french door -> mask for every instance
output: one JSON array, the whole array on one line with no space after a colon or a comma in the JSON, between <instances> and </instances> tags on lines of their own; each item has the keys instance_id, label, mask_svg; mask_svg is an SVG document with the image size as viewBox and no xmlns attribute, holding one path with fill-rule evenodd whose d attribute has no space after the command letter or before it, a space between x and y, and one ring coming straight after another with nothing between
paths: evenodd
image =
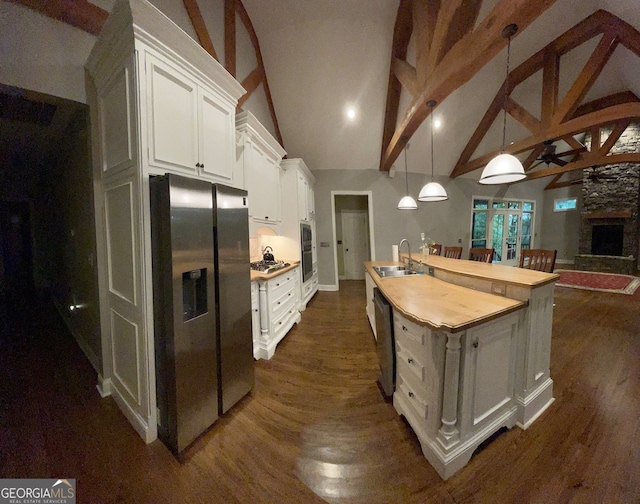
<instances>
[{"instance_id":1,"label":"french door","mask_svg":"<svg viewBox=\"0 0 640 504\"><path fill-rule=\"evenodd\" d=\"M506 265L518 265L520 250L532 248L532 235L534 212L534 202L513 200L495 200L484 198L474 198L472 209L471 234L471 247L485 247L494 249L494 262Z\"/></svg>"}]
</instances>

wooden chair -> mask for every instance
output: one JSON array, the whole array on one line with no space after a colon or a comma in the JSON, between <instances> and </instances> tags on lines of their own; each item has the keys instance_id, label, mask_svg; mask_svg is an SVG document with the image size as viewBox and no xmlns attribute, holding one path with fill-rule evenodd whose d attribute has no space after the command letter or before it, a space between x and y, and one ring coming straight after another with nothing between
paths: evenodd
<instances>
[{"instance_id":1,"label":"wooden chair","mask_svg":"<svg viewBox=\"0 0 640 504\"><path fill-rule=\"evenodd\" d=\"M554 269L557 252L557 250L535 249L527 249L521 250L519 267L522 268L552 273Z\"/></svg>"},{"instance_id":2,"label":"wooden chair","mask_svg":"<svg viewBox=\"0 0 640 504\"><path fill-rule=\"evenodd\" d=\"M442 255L442 245L440 244L435 244L430 247L430 254L433 255L438 255L438 256Z\"/></svg>"},{"instance_id":3,"label":"wooden chair","mask_svg":"<svg viewBox=\"0 0 640 504\"><path fill-rule=\"evenodd\" d=\"M490 248L470 248L469 255L468 259L474 261L492 263L493 260L494 250Z\"/></svg>"},{"instance_id":4,"label":"wooden chair","mask_svg":"<svg viewBox=\"0 0 640 504\"><path fill-rule=\"evenodd\" d=\"M462 255L462 247L458 247L456 246L449 247L445 246L444 249L444 257L456 259L460 259Z\"/></svg>"}]
</instances>

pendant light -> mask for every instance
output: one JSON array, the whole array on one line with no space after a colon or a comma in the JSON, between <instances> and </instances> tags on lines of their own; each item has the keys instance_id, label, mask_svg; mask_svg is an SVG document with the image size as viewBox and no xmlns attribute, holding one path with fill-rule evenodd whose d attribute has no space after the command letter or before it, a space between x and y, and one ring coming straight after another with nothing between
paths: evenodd
<instances>
[{"instance_id":1,"label":"pendant light","mask_svg":"<svg viewBox=\"0 0 640 504\"><path fill-rule=\"evenodd\" d=\"M448 196L443 186L440 184L434 181L434 153L433 130L433 109L437 102L431 99L427 104L431 110L430 116L431 118L431 181L425 185L424 185L419 194L418 201L425 202L434 202L447 200Z\"/></svg>"},{"instance_id":2,"label":"pendant light","mask_svg":"<svg viewBox=\"0 0 640 504\"><path fill-rule=\"evenodd\" d=\"M407 158L407 151L410 145L407 143L404 150L405 172L405 176L406 190L405 195L400 201L397 208L401 210L417 210L417 204L415 200L409 195L408 185Z\"/></svg>"},{"instance_id":3,"label":"pendant light","mask_svg":"<svg viewBox=\"0 0 640 504\"><path fill-rule=\"evenodd\" d=\"M524 169L520 161L514 156L504 152L505 148L507 110L507 102L509 94L509 71L510 49L511 38L517 31L519 27L515 24L510 24L503 29L502 33L502 37L508 39L507 54L507 71L504 88L504 98L503 107L504 111L502 144L500 154L491 160L483 170L479 183L489 185L511 183L524 179L526 176Z\"/></svg>"}]
</instances>

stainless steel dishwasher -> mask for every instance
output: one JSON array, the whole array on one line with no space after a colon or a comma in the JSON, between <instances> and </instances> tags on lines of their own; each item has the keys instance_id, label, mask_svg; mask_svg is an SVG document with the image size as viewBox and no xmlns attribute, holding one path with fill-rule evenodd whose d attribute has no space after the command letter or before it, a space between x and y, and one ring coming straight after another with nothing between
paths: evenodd
<instances>
[{"instance_id":1,"label":"stainless steel dishwasher","mask_svg":"<svg viewBox=\"0 0 640 504\"><path fill-rule=\"evenodd\" d=\"M391 398L395 389L395 372L396 368L395 357L395 348L393 325L392 307L388 301L382 294L378 288L374 288L375 319L376 323L377 343L377 352L379 359L381 374L378 380L382 394L386 398Z\"/></svg>"}]
</instances>

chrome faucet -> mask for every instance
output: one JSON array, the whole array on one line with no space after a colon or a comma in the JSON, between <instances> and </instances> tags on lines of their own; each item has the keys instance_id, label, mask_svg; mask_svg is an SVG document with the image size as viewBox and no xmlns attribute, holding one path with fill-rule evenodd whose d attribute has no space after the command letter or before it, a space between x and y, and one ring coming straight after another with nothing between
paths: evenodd
<instances>
[{"instance_id":1,"label":"chrome faucet","mask_svg":"<svg viewBox=\"0 0 640 504\"><path fill-rule=\"evenodd\" d=\"M409 241L406 239L402 239L398 247L398 254L400 254L401 248L403 243L407 243L408 254L409 258L408 259L408 265L411 270L412 268L413 263L412 259L411 254Z\"/></svg>"}]
</instances>

